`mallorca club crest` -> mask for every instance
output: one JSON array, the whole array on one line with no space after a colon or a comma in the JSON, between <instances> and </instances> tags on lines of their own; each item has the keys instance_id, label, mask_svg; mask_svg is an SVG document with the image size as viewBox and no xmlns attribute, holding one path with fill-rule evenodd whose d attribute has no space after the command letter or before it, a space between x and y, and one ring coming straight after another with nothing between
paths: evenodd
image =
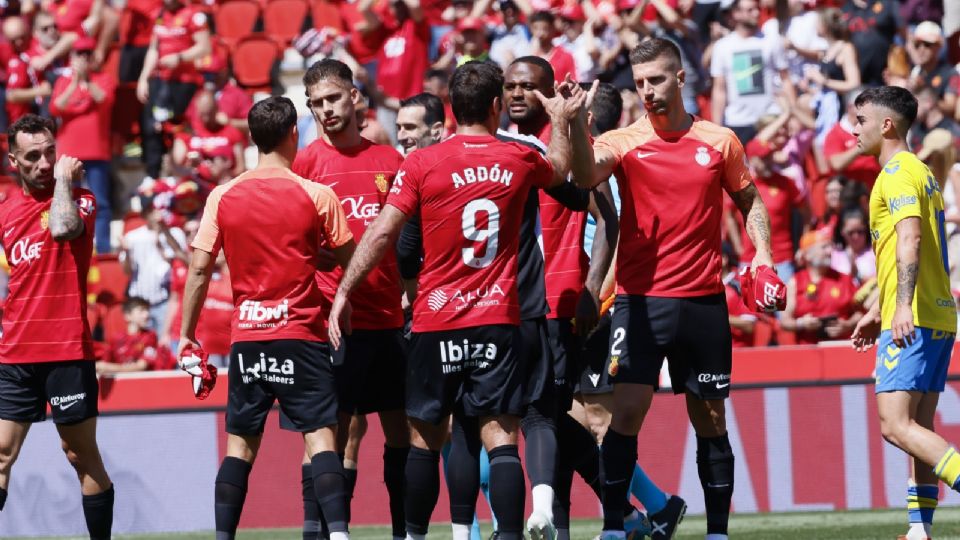
<instances>
[{"instance_id":1,"label":"mallorca club crest","mask_svg":"<svg viewBox=\"0 0 960 540\"><path fill-rule=\"evenodd\" d=\"M619 370L619 355L611 355L610 359L610 363L608 367L608 372L609 376L614 377L616 376Z\"/></svg>"},{"instance_id":2,"label":"mallorca club crest","mask_svg":"<svg viewBox=\"0 0 960 540\"><path fill-rule=\"evenodd\" d=\"M709 164L710 160L710 155L709 155L706 147L700 146L702 147L698 147L694 158L696 162L700 165L705 167Z\"/></svg>"},{"instance_id":3,"label":"mallorca club crest","mask_svg":"<svg viewBox=\"0 0 960 540\"><path fill-rule=\"evenodd\" d=\"M386 193L388 186L388 182L385 173L379 173L375 175L375 183L380 193Z\"/></svg>"},{"instance_id":4,"label":"mallorca club crest","mask_svg":"<svg viewBox=\"0 0 960 540\"><path fill-rule=\"evenodd\" d=\"M47 230L49 226L49 211L43 211L40 215L40 225L42 230Z\"/></svg>"}]
</instances>

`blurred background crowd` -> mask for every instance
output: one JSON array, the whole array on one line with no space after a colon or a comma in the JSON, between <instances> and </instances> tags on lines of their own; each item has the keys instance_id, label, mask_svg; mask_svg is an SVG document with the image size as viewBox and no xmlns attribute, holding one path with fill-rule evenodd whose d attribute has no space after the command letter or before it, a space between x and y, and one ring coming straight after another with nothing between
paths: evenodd
<instances>
[{"instance_id":1,"label":"blurred background crowd","mask_svg":"<svg viewBox=\"0 0 960 540\"><path fill-rule=\"evenodd\" d=\"M31 111L56 121L58 151L84 160L86 186L94 192L99 206L94 244L99 259L90 276L91 324L102 343L102 373L173 368L169 352L179 334L179 300L199 213L209 190L256 163L246 130L246 114L256 99L273 94L288 94L299 107L302 146L317 138L316 126L305 102L301 75L312 62L330 56L350 64L366 101L359 111L364 137L397 147L395 118L401 100L421 92L436 94L447 105L446 131L455 131L446 80L456 66L474 59L506 66L516 57L537 54L550 62L559 81L568 76L583 83L598 79L619 90L624 106L619 125L628 125L644 113L629 70L628 51L650 35L674 41L682 51L686 80L682 95L688 111L727 126L740 137L771 219L777 273L789 284L789 308L779 317L761 317L741 307L736 277L741 261L750 262L754 250L731 203L725 213L723 246L730 320L737 347L806 344L848 337L860 314L876 299L875 270L867 217L867 200L880 165L858 150L853 132L855 98L865 86L887 84L908 87L919 100L919 116L911 134L911 146L931 168L943 188L953 287L960 296L960 101L960 2L945 0L207 0L0 0L0 129ZM201 342L214 355L227 353L232 302L226 269L216 273L201 320ZM16 185L10 176L0 176L0 197Z\"/></svg>"}]
</instances>

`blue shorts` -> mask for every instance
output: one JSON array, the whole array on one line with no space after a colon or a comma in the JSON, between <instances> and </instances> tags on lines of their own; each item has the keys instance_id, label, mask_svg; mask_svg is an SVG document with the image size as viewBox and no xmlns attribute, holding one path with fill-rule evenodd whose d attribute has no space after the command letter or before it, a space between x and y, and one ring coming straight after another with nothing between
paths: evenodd
<instances>
[{"instance_id":1,"label":"blue shorts","mask_svg":"<svg viewBox=\"0 0 960 540\"><path fill-rule=\"evenodd\" d=\"M947 371L955 339L955 333L926 328L916 327L917 340L902 350L893 343L891 331L887 330L882 331L879 338L876 367L876 393L896 391L938 392L944 391L947 375Z\"/></svg>"}]
</instances>

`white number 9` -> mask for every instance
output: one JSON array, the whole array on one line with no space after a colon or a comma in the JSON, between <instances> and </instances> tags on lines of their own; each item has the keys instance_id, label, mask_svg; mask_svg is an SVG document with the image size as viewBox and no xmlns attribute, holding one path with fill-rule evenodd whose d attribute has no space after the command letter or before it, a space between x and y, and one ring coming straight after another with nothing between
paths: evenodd
<instances>
[{"instance_id":1,"label":"white number 9","mask_svg":"<svg viewBox=\"0 0 960 540\"><path fill-rule=\"evenodd\" d=\"M476 269L484 268L492 263L497 253L499 245L498 239L499 227L499 210L496 204L489 199L481 198L472 201L465 206L462 213L462 228L464 236L467 240L474 242L484 242L483 257L477 256L477 250L475 246L466 247L462 249L462 256L464 264ZM476 225L477 215L477 214L484 211L487 215L487 227L479 230Z\"/></svg>"}]
</instances>

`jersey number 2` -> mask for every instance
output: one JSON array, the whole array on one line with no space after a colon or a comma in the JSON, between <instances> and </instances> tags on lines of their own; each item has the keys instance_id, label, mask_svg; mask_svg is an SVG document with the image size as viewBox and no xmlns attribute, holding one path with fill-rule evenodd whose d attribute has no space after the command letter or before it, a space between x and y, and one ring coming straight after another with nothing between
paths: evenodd
<instances>
[{"instance_id":1,"label":"jersey number 2","mask_svg":"<svg viewBox=\"0 0 960 540\"><path fill-rule=\"evenodd\" d=\"M478 256L476 246L462 248L462 258L465 265L479 269L491 265L497 253L499 245L499 209L493 201L485 198L481 198L469 202L464 208L462 214L462 230L465 238L472 242L483 242L482 256ZM485 228L477 228L477 215L482 212L487 214L487 224Z\"/></svg>"}]
</instances>

